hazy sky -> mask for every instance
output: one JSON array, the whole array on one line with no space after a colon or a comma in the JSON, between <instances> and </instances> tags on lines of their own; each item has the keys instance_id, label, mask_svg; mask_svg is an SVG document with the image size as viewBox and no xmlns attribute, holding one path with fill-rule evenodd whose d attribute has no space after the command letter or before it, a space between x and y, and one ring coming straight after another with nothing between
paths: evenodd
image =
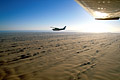
<instances>
[{"instance_id":1,"label":"hazy sky","mask_svg":"<svg viewBox=\"0 0 120 80\"><path fill-rule=\"evenodd\" d=\"M120 22L119 20L109 21L102 21L94 20L94 18L88 13L77 3L73 0L0 0L0 30L51 30L50 27L51 26L60 27L67 26L67 30L75 30L83 32L120 32Z\"/></svg>"}]
</instances>

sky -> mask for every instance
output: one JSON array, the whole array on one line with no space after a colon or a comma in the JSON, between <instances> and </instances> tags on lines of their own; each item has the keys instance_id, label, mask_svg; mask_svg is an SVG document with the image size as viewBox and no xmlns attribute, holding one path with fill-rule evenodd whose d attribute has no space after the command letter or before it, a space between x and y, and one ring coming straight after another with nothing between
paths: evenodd
<instances>
[{"instance_id":1,"label":"sky","mask_svg":"<svg viewBox=\"0 0 120 80\"><path fill-rule=\"evenodd\" d=\"M67 31L71 31L88 32L120 32L120 22L119 20L115 20L107 21L96 20L77 3L73 0L0 0L0 30L51 30L51 26L55 27L59 27L61 28L65 26L67 26Z\"/></svg>"}]
</instances>

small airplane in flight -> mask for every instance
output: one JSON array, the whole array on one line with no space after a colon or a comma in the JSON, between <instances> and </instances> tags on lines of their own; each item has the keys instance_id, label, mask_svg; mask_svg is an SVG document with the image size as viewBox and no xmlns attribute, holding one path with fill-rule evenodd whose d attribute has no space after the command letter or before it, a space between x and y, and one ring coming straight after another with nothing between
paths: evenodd
<instances>
[{"instance_id":1,"label":"small airplane in flight","mask_svg":"<svg viewBox=\"0 0 120 80\"><path fill-rule=\"evenodd\" d=\"M63 27L65 28L62 28L50 27L54 29L51 30L56 31L65 30L66 28L66 26Z\"/></svg>"}]
</instances>

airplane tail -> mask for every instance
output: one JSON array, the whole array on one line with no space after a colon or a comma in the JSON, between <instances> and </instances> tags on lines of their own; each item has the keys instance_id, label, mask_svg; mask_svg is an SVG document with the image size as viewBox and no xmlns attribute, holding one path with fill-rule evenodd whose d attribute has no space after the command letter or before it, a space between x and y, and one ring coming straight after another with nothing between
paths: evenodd
<instances>
[{"instance_id":1,"label":"airplane tail","mask_svg":"<svg viewBox=\"0 0 120 80\"><path fill-rule=\"evenodd\" d=\"M63 29L64 31L66 29L66 25Z\"/></svg>"}]
</instances>

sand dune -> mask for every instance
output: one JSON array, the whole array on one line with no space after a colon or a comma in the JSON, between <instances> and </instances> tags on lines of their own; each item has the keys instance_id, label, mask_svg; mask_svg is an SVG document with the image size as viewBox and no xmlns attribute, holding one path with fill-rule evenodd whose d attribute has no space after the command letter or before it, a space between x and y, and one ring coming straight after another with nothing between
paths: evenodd
<instances>
[{"instance_id":1,"label":"sand dune","mask_svg":"<svg viewBox=\"0 0 120 80\"><path fill-rule=\"evenodd\" d=\"M81 33L63 32L59 33L43 32L31 32L33 33L27 32L12 32L10 33L0 33L0 80L120 80L120 34L110 33Z\"/></svg>"}]
</instances>

